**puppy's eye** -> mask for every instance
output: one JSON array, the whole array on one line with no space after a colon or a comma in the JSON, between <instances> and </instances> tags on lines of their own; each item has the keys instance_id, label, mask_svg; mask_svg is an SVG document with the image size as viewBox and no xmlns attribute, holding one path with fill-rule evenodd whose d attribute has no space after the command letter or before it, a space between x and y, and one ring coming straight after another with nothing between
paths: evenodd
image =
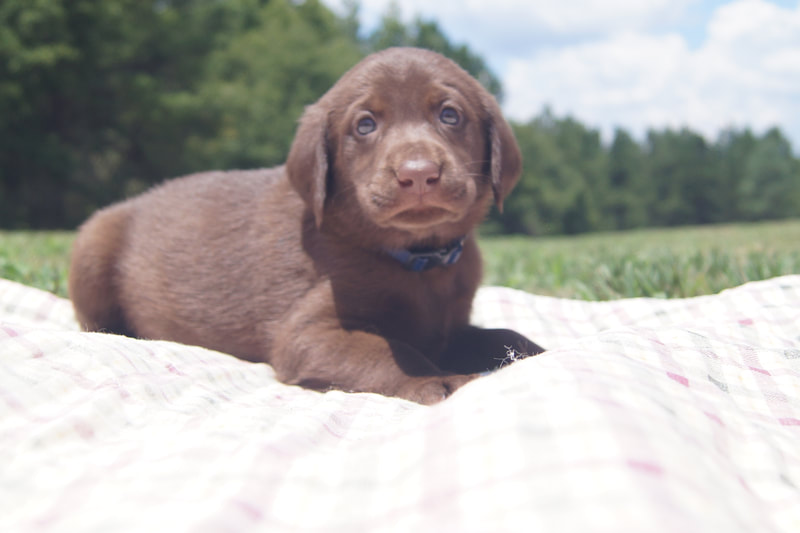
<instances>
[{"instance_id":1,"label":"puppy's eye","mask_svg":"<svg viewBox=\"0 0 800 533\"><path fill-rule=\"evenodd\" d=\"M367 135L371 133L375 130L377 126L375 120L369 117L364 117L359 120L356 126L357 132L361 135Z\"/></svg>"},{"instance_id":2,"label":"puppy's eye","mask_svg":"<svg viewBox=\"0 0 800 533\"><path fill-rule=\"evenodd\" d=\"M460 124L460 116L458 112L454 108L450 107L446 107L442 109L439 117L441 122L448 125L454 126Z\"/></svg>"}]
</instances>

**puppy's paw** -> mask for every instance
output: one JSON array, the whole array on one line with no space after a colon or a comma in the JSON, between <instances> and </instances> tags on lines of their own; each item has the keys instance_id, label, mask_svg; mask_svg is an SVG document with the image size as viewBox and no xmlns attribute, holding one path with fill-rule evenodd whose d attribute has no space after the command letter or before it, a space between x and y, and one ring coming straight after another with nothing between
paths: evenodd
<instances>
[{"instance_id":1,"label":"puppy's paw","mask_svg":"<svg viewBox=\"0 0 800 533\"><path fill-rule=\"evenodd\" d=\"M448 397L456 390L468 382L479 376L476 374L468 375L456 375L436 376L420 378L413 378L403 387L397 391L396 396L410 400L425 405L431 405L440 402Z\"/></svg>"},{"instance_id":2,"label":"puppy's paw","mask_svg":"<svg viewBox=\"0 0 800 533\"><path fill-rule=\"evenodd\" d=\"M502 329L490 331L496 336L494 342L499 345L502 345L505 351L505 357L495 358L500 362L500 366L522 359L540 354L545 351L542 347L520 334L512 330Z\"/></svg>"}]
</instances>

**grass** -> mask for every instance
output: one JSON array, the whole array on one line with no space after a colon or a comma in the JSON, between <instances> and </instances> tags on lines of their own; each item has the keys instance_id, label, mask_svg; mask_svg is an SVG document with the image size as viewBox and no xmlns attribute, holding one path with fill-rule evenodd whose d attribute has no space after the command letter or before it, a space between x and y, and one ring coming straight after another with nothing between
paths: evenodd
<instances>
[{"instance_id":1,"label":"grass","mask_svg":"<svg viewBox=\"0 0 800 533\"><path fill-rule=\"evenodd\" d=\"M532 238L524 237L486 238L481 240L485 266L484 284L508 286L539 294L594 300L634 297L686 297L712 293L747 282L788 274L800 274L800 220L779 222L659 229L565 237ZM74 234L70 232L0 232L0 277L17 281L66 296L66 281L70 249Z\"/></svg>"},{"instance_id":2,"label":"grass","mask_svg":"<svg viewBox=\"0 0 800 533\"><path fill-rule=\"evenodd\" d=\"M601 300L631 297L687 297L714 293L746 282L790 274L800 274L800 221L779 222L641 230L625 232L533 239L516 237L487 239L482 242L485 266L484 283L509 286L535 293L580 299Z\"/></svg>"},{"instance_id":3,"label":"grass","mask_svg":"<svg viewBox=\"0 0 800 533\"><path fill-rule=\"evenodd\" d=\"M63 297L67 295L67 278L70 250L75 234L71 232L31 232L27 231L13 232L0 231L0 278L8 279L53 292Z\"/></svg>"}]
</instances>

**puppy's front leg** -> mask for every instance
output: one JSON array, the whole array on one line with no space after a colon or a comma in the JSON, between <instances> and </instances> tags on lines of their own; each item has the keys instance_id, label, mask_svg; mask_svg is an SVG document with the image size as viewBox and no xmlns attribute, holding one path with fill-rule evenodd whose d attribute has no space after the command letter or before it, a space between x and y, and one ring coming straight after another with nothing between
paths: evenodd
<instances>
[{"instance_id":1,"label":"puppy's front leg","mask_svg":"<svg viewBox=\"0 0 800 533\"><path fill-rule=\"evenodd\" d=\"M355 392L370 392L399 397L424 404L432 404L440 401L478 375L454 375L439 369L419 351L404 342L385 338L375 333L361 330L346 330L341 327L339 319L324 305L315 305L313 301L298 303L274 336L269 360L281 381L319 390L336 389Z\"/></svg>"},{"instance_id":2,"label":"puppy's front leg","mask_svg":"<svg viewBox=\"0 0 800 533\"><path fill-rule=\"evenodd\" d=\"M506 329L484 329L472 326L467 326L454 333L440 364L443 369L459 373L479 373L498 368L509 359L509 352L514 354L514 360L536 355L545 351L542 347L515 331Z\"/></svg>"}]
</instances>

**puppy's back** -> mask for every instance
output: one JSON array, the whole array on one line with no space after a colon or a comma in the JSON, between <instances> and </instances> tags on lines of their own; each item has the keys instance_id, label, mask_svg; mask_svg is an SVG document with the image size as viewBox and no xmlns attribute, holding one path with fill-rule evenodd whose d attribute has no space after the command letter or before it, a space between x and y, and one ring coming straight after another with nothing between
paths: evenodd
<instances>
[{"instance_id":1,"label":"puppy's back","mask_svg":"<svg viewBox=\"0 0 800 533\"><path fill-rule=\"evenodd\" d=\"M220 349L219 339L225 339L225 351L251 360L263 356L264 336L253 328L252 310L259 309L263 321L268 322L283 313L282 302L292 302L291 296L306 289L310 276L303 275L305 261L299 247L303 205L286 180L282 168L263 170L202 173L168 181L137 197L99 211L81 227L73 249L70 277L70 293L80 323L87 330L106 331L147 338L163 338ZM283 254L285 261L275 260Z\"/></svg>"}]
</instances>

